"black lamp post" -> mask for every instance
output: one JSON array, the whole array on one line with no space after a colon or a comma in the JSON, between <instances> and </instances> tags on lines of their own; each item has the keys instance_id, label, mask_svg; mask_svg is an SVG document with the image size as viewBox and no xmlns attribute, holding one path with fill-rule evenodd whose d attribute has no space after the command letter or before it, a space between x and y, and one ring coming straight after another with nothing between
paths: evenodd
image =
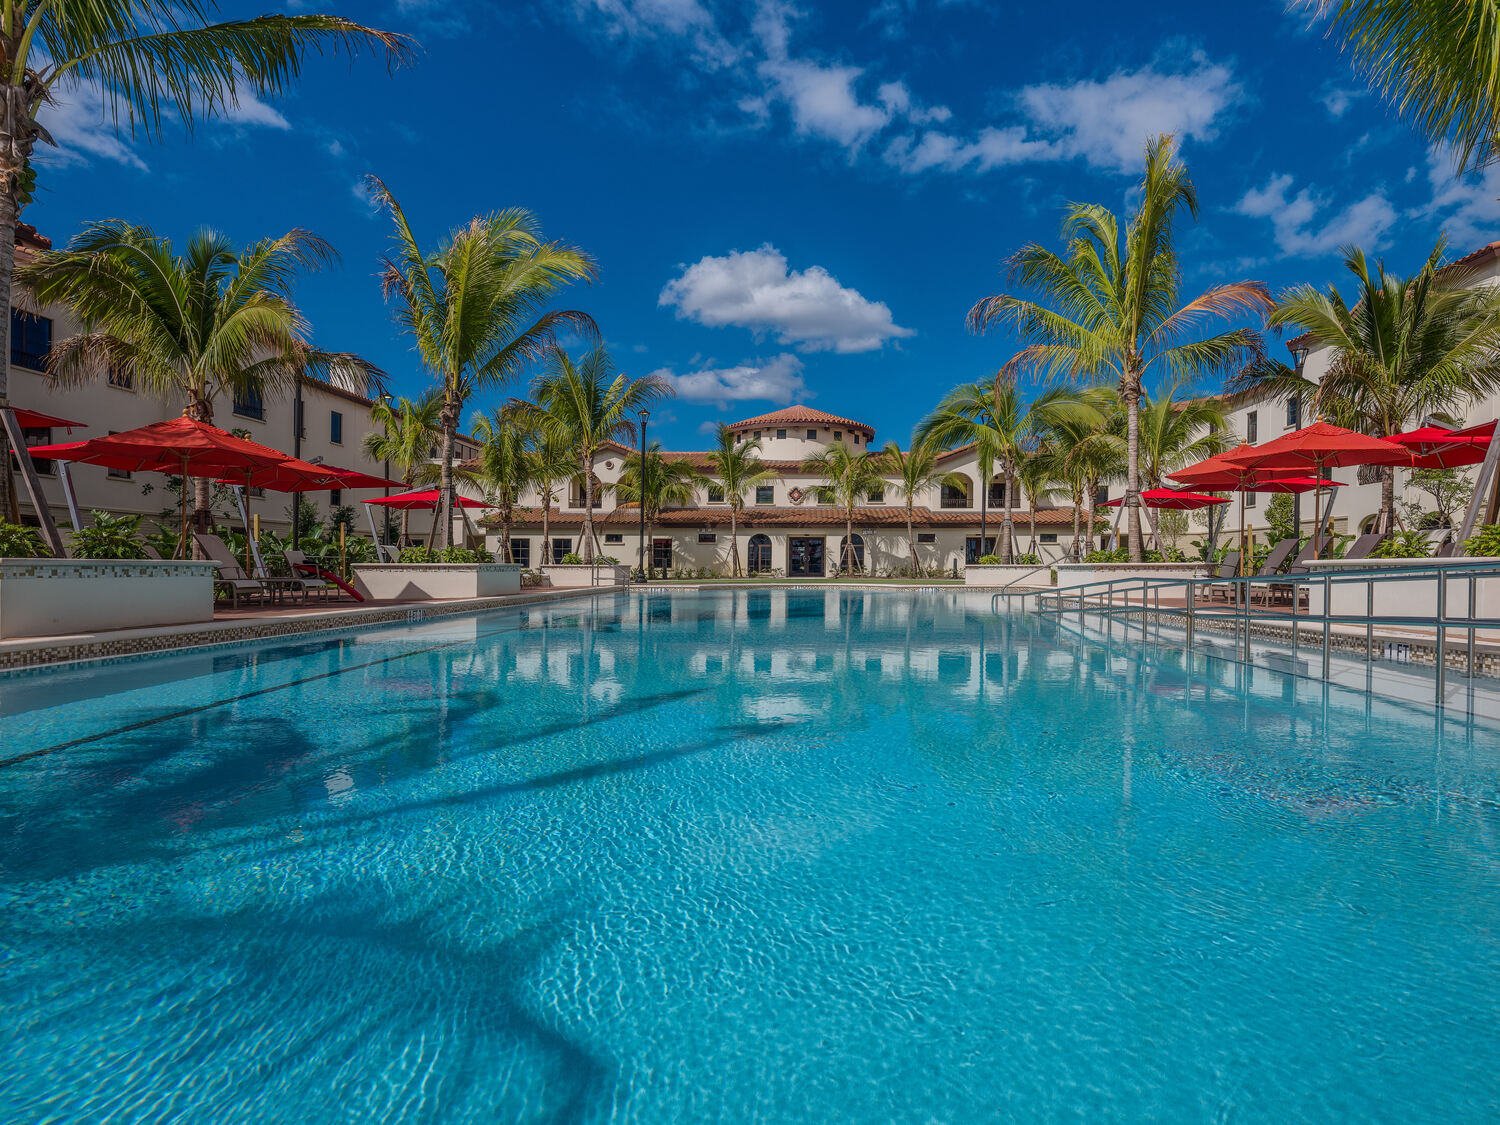
<instances>
[{"instance_id":1,"label":"black lamp post","mask_svg":"<svg viewBox=\"0 0 1500 1125\"><path fill-rule=\"evenodd\" d=\"M640 421L639 452L639 509L640 513L639 530L638 570L638 581L644 583L646 579L645 565L646 561L646 465L645 458L647 425L650 411L643 409L639 411Z\"/></svg>"}]
</instances>

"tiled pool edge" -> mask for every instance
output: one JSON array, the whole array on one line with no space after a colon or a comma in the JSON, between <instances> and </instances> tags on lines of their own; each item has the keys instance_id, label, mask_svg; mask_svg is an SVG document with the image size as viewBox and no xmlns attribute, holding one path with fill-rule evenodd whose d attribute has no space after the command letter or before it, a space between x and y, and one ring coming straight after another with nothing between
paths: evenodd
<instances>
[{"instance_id":1,"label":"tiled pool edge","mask_svg":"<svg viewBox=\"0 0 1500 1125\"><path fill-rule=\"evenodd\" d=\"M491 598L392 605L265 621L230 621L204 626L172 626L149 630L122 630L131 636L99 634L87 639L48 644L45 639L0 643L0 676L62 666L101 665L150 654L189 650L198 651L305 634L363 628L419 620L492 611L617 592L613 589L578 587Z\"/></svg>"}]
</instances>

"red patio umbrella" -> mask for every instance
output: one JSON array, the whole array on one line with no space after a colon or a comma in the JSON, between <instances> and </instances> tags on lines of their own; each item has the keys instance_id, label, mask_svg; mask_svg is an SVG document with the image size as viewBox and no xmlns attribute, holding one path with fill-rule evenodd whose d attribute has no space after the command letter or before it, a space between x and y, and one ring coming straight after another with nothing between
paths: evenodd
<instances>
[{"instance_id":1,"label":"red patio umbrella","mask_svg":"<svg viewBox=\"0 0 1500 1125\"><path fill-rule=\"evenodd\" d=\"M386 506L396 510L428 510L437 508L440 492L436 488L397 494L387 497L381 497L364 500L366 504ZM478 509L491 508L496 506L456 494L455 499L458 506L470 509Z\"/></svg>"},{"instance_id":2,"label":"red patio umbrella","mask_svg":"<svg viewBox=\"0 0 1500 1125\"><path fill-rule=\"evenodd\" d=\"M1383 439L1411 451L1413 457L1412 467L1434 469L1454 468L1483 463L1494 434L1497 422L1491 422L1461 430L1452 430L1428 425Z\"/></svg>"},{"instance_id":3,"label":"red patio umbrella","mask_svg":"<svg viewBox=\"0 0 1500 1125\"><path fill-rule=\"evenodd\" d=\"M32 456L96 465L119 470L178 474L185 479L182 494L182 532L178 551L184 552L187 544L187 478L194 477L216 479L233 473L242 474L290 460L288 455L265 445L238 437L214 426L184 417L177 418L82 442L33 447L28 451Z\"/></svg>"},{"instance_id":4,"label":"red patio umbrella","mask_svg":"<svg viewBox=\"0 0 1500 1125\"><path fill-rule=\"evenodd\" d=\"M1381 438L1375 438L1324 422L1317 422L1242 453L1237 450L1223 456L1226 461L1249 469L1270 470L1311 470L1314 477L1321 479L1328 468L1366 465L1411 466L1413 458L1409 451ZM1321 554L1321 489L1314 492L1314 558Z\"/></svg>"},{"instance_id":5,"label":"red patio umbrella","mask_svg":"<svg viewBox=\"0 0 1500 1125\"><path fill-rule=\"evenodd\" d=\"M1188 491L1165 488L1145 490L1139 496L1144 507L1155 509L1196 510L1213 505L1229 503L1227 499ZM1124 502L1123 497L1105 502L1104 507L1120 507Z\"/></svg>"},{"instance_id":6,"label":"red patio umbrella","mask_svg":"<svg viewBox=\"0 0 1500 1125\"><path fill-rule=\"evenodd\" d=\"M18 425L24 429L43 429L62 428L70 431L75 428L87 428L86 424L61 418L36 411L18 407L11 407L12 411Z\"/></svg>"}]
</instances>

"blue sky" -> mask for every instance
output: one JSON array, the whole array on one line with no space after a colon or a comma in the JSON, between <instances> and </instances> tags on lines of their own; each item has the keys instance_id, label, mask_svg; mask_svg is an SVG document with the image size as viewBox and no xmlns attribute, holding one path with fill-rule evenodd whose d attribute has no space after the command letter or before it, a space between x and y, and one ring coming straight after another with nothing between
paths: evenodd
<instances>
[{"instance_id":1,"label":"blue sky","mask_svg":"<svg viewBox=\"0 0 1500 1125\"><path fill-rule=\"evenodd\" d=\"M244 242L301 225L332 240L343 263L300 284L299 298L323 347L358 351L388 369L398 394L420 391L424 374L381 300L375 276L389 227L360 193L364 173L384 177L429 242L478 213L514 204L535 210L549 236L581 245L599 259L601 278L565 301L595 316L622 370L671 375L679 390L655 432L675 448L701 448L710 425L801 401L872 423L879 439L905 440L921 414L952 384L989 375L1014 351L1015 340L968 335L963 316L975 299L1002 289L1001 260L1029 240L1055 244L1062 206L1073 199L1124 207L1148 133L1177 133L1201 198L1202 215L1182 236L1186 289L1247 276L1280 287L1339 280L1337 247L1352 240L1380 253L1396 271L1413 270L1444 229L1460 254L1496 238L1500 172L1456 182L1447 161L1366 92L1337 51L1281 0L1031 3L940 0L816 3L781 0L332 0L284 7L335 11L414 34L423 44L419 61L390 75L374 61L314 61L291 96L153 143L115 134L84 90L50 113L62 150L47 155L38 198L24 216L60 242L90 219L116 215L179 239L210 225ZM265 12L272 0L230 3L231 14Z\"/></svg>"}]
</instances>

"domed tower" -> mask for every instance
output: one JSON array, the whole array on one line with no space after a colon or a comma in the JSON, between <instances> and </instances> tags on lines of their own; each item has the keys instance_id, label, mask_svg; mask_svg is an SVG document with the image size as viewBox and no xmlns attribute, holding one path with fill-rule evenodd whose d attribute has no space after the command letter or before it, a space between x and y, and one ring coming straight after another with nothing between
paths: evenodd
<instances>
[{"instance_id":1,"label":"domed tower","mask_svg":"<svg viewBox=\"0 0 1500 1125\"><path fill-rule=\"evenodd\" d=\"M861 452L871 446L874 438L873 428L863 423L802 405L795 405L731 424L729 428L742 441L759 437L759 455L766 460L798 461L814 455L835 444L841 444Z\"/></svg>"}]
</instances>

